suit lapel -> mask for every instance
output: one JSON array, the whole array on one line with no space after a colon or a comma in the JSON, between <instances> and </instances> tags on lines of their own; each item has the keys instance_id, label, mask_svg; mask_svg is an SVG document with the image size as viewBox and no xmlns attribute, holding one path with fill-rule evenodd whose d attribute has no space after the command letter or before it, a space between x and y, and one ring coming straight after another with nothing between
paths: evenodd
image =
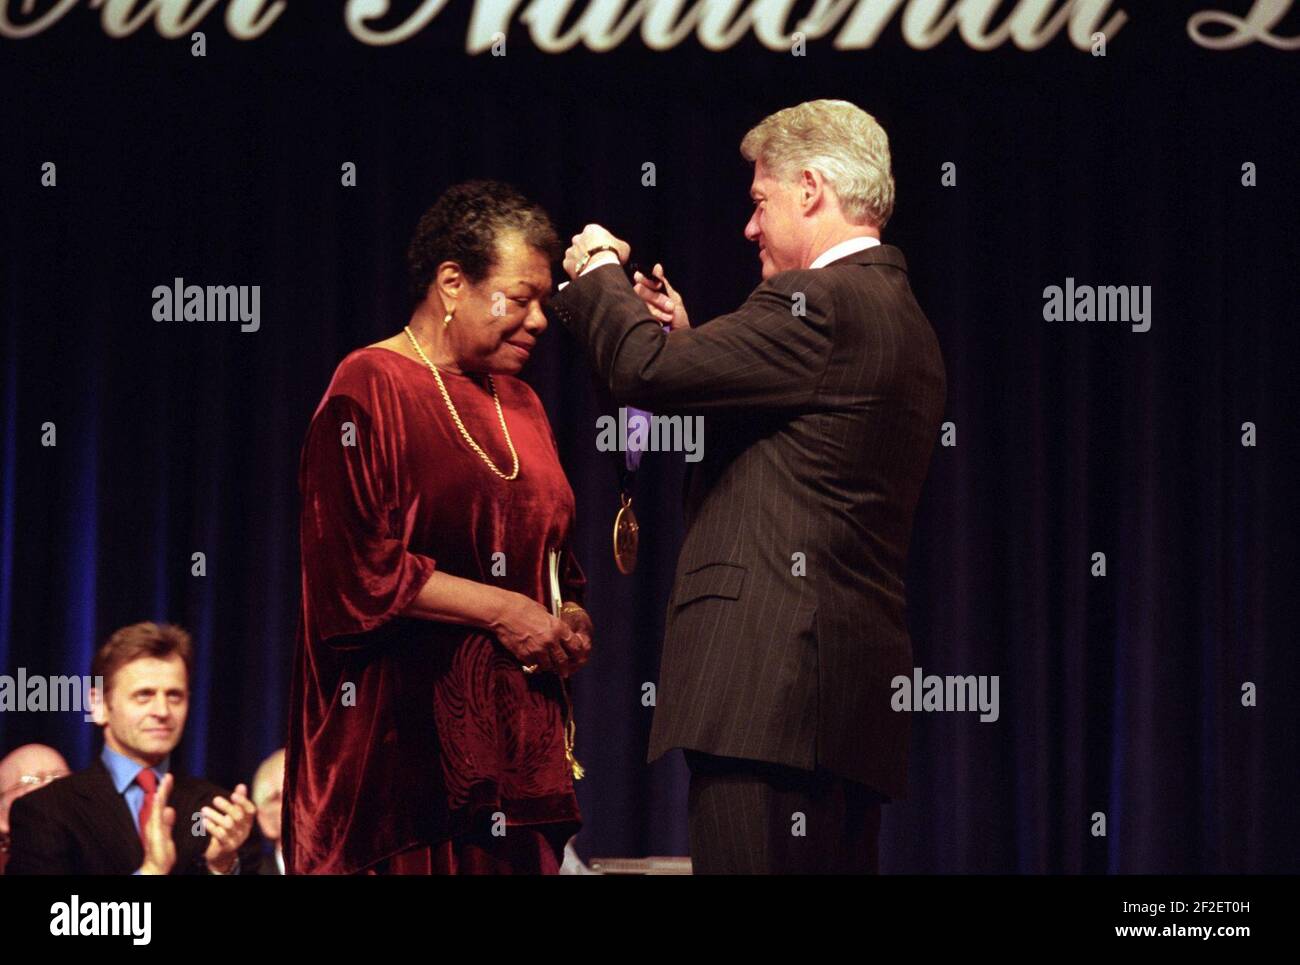
<instances>
[{"instance_id":1,"label":"suit lapel","mask_svg":"<svg viewBox=\"0 0 1300 965\"><path fill-rule=\"evenodd\" d=\"M109 855L109 867L124 867L134 871L143 862L143 850L133 818L123 796L117 793L107 769L97 757L85 774L85 779L77 789L89 808L88 821L95 830L100 840L95 843Z\"/></svg>"},{"instance_id":2,"label":"suit lapel","mask_svg":"<svg viewBox=\"0 0 1300 965\"><path fill-rule=\"evenodd\" d=\"M132 872L142 864L144 854L138 831L124 797L116 791L109 772L100 759L96 759L76 788L86 807L87 822L94 830L97 845L106 852L108 868L129 868ZM172 837L176 845L177 857L174 873L185 873L205 852L210 840L206 837L193 835L194 815L204 803L204 786L188 778L178 776L173 772L174 785L169 805L177 811Z\"/></svg>"}]
</instances>

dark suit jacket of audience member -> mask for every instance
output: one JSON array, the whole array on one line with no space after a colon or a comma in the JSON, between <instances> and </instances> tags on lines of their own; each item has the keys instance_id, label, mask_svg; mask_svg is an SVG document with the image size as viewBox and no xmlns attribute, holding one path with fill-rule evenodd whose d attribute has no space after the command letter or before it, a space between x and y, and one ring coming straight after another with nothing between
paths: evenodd
<instances>
[{"instance_id":1,"label":"dark suit jacket of audience member","mask_svg":"<svg viewBox=\"0 0 1300 965\"><path fill-rule=\"evenodd\" d=\"M260 876L278 876L282 874L273 851L271 852L262 852L256 872Z\"/></svg>"},{"instance_id":2,"label":"dark suit jacket of audience member","mask_svg":"<svg viewBox=\"0 0 1300 965\"><path fill-rule=\"evenodd\" d=\"M98 758L88 769L69 775L16 800L11 809L11 856L5 875L46 874L95 875L130 875L143 864L143 846L127 803L116 790L106 767ZM176 775L169 804L177 812L172 836L176 846L176 861L171 874L208 874L204 854L211 840L205 833L193 834L196 827L202 832L201 820L194 816L220 794L228 799L231 793L204 779ZM240 849L240 874L256 874L258 863L255 835Z\"/></svg>"}]
</instances>

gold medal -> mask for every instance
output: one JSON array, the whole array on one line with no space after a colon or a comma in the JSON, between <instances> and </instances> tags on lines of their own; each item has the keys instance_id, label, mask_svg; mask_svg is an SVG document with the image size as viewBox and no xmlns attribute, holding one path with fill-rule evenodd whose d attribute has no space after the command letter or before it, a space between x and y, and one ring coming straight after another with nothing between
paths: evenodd
<instances>
[{"instance_id":1,"label":"gold medal","mask_svg":"<svg viewBox=\"0 0 1300 965\"><path fill-rule=\"evenodd\" d=\"M616 564L619 571L625 575L631 574L636 567L639 524L633 511L631 498L625 494L620 494L621 506L615 518L613 534L613 547Z\"/></svg>"}]
</instances>

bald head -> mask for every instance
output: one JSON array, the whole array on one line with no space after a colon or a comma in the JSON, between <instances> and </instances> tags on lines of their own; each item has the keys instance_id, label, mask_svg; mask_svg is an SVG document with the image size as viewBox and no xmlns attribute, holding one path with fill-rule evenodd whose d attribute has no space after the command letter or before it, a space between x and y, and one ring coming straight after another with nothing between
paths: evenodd
<instances>
[{"instance_id":1,"label":"bald head","mask_svg":"<svg viewBox=\"0 0 1300 965\"><path fill-rule=\"evenodd\" d=\"M9 833L9 812L13 801L55 778L67 775L71 771L62 756L56 749L40 744L28 744L18 748L0 760L0 833Z\"/></svg>"},{"instance_id":2,"label":"bald head","mask_svg":"<svg viewBox=\"0 0 1300 965\"><path fill-rule=\"evenodd\" d=\"M253 801L258 810L257 815L259 826L266 840L278 842L281 835L281 801L284 777L285 750L281 748L270 755L259 767L253 779L252 792Z\"/></svg>"}]
</instances>

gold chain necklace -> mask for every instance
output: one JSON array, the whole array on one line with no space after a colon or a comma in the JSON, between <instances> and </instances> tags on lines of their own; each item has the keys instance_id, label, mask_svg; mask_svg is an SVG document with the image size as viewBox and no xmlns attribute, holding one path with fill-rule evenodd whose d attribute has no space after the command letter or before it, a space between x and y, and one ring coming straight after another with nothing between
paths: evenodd
<instances>
[{"instance_id":1,"label":"gold chain necklace","mask_svg":"<svg viewBox=\"0 0 1300 965\"><path fill-rule=\"evenodd\" d=\"M425 354L409 326L403 327L416 352L433 373L441 394L460 433L472 450L476 452L496 475L509 482L517 478L519 470L519 459L507 428L501 404L491 374L486 375L506 442L513 461L513 468L509 476L498 469L491 459L469 434L459 415L437 368Z\"/></svg>"}]
</instances>

